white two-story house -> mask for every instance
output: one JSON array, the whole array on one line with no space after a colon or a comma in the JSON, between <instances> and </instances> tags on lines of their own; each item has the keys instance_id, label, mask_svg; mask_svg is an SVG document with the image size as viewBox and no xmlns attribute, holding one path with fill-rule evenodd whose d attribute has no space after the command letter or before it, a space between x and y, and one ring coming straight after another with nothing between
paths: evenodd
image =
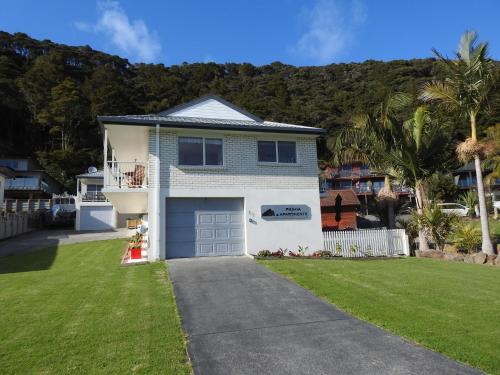
<instances>
[{"instance_id":1,"label":"white two-story house","mask_svg":"<svg viewBox=\"0 0 500 375\"><path fill-rule=\"evenodd\" d=\"M150 260L181 257L255 254L264 249L273 251L281 248L296 251L299 246L308 247L309 253L323 248L317 161L316 138L324 132L319 128L264 121L216 96L210 95L156 114L146 115L98 116L104 135L104 185L102 192L120 215L144 215L149 225L149 243L148 256Z\"/></svg>"}]
</instances>

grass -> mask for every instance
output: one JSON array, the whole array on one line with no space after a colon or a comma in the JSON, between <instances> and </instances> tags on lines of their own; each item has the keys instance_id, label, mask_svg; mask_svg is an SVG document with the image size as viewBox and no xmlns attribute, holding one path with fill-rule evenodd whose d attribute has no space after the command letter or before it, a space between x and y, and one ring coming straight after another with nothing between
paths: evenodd
<instances>
[{"instance_id":1,"label":"grass","mask_svg":"<svg viewBox=\"0 0 500 375\"><path fill-rule=\"evenodd\" d=\"M340 308L362 319L373 323L389 331L442 353L453 359L467 363L490 373L500 374L500 267L481 266L477 265L411 258L411 259L361 261L338 260L334 261L310 260L284 260L258 261L263 265L291 279L320 297L336 305Z\"/></svg>"},{"instance_id":2,"label":"grass","mask_svg":"<svg viewBox=\"0 0 500 375\"><path fill-rule=\"evenodd\" d=\"M0 314L2 322L0 333L0 353L2 374L27 373L45 374L104 373L108 374L139 373L190 374L191 369L187 359L184 337L177 312L171 284L164 263L156 263L142 266L122 267L119 263L124 244L124 240L111 240L61 246L26 255L0 258Z\"/></svg>"}]
</instances>

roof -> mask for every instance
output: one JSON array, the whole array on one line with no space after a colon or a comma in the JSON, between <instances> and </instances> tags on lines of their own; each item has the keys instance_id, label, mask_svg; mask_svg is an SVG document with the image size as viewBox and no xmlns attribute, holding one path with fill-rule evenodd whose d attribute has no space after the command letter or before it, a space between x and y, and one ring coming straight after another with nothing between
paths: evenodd
<instances>
[{"instance_id":1,"label":"roof","mask_svg":"<svg viewBox=\"0 0 500 375\"><path fill-rule=\"evenodd\" d=\"M11 178L15 176L14 170L12 168L8 167L0 166L0 174L1 174L9 178Z\"/></svg>"},{"instance_id":2,"label":"roof","mask_svg":"<svg viewBox=\"0 0 500 375\"><path fill-rule=\"evenodd\" d=\"M174 128L201 129L222 130L251 131L281 133L291 133L321 135L327 132L323 129L307 126L265 121L222 99L214 95L209 95L190 102L156 114L138 115L104 116L98 116L97 119L101 124L133 125L144 126L154 126L158 123L161 127ZM223 119L200 117L191 117L172 115L170 114L209 99L215 99L250 118L247 120Z\"/></svg>"},{"instance_id":3,"label":"roof","mask_svg":"<svg viewBox=\"0 0 500 375\"><path fill-rule=\"evenodd\" d=\"M321 198L320 203L320 207L326 207L335 206L335 200L338 194L342 198L341 205L342 206L360 205L360 202L355 192L351 189L344 189L340 190L326 190L327 197Z\"/></svg>"},{"instance_id":4,"label":"roof","mask_svg":"<svg viewBox=\"0 0 500 375\"><path fill-rule=\"evenodd\" d=\"M89 172L87 173L80 174L75 177L79 178L95 178L100 179L104 177L103 171L101 170L99 171L98 171L90 173Z\"/></svg>"},{"instance_id":5,"label":"roof","mask_svg":"<svg viewBox=\"0 0 500 375\"><path fill-rule=\"evenodd\" d=\"M475 165L473 161L471 161L465 165L455 170L454 173L460 173L471 172L475 172ZM482 164L482 168L484 172L484 167ZM487 170L488 172L491 170Z\"/></svg>"}]
</instances>

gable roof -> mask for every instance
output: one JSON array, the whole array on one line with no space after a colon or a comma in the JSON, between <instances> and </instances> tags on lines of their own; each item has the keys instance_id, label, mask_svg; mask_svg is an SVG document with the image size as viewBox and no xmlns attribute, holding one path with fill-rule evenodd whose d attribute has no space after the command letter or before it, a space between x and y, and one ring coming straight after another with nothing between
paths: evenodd
<instances>
[{"instance_id":1,"label":"gable roof","mask_svg":"<svg viewBox=\"0 0 500 375\"><path fill-rule=\"evenodd\" d=\"M170 128L203 129L269 132L278 133L290 133L320 135L326 132L324 129L307 126L265 121L222 99L214 95L210 95L171 109L157 114L139 115L107 116L98 116L97 119L101 125L105 124L147 126L154 126L158 123L161 127ZM196 111L192 111L186 116L180 114L186 114L183 110L208 100L214 100L227 106L231 111L235 111L242 116L248 117L248 119L238 119L205 117L193 116Z\"/></svg>"},{"instance_id":2,"label":"gable roof","mask_svg":"<svg viewBox=\"0 0 500 375\"><path fill-rule=\"evenodd\" d=\"M326 207L335 206L335 199L339 194L342 199L341 206L360 205L360 201L355 193L352 189L344 189L342 190L327 190L327 196L320 199L320 207Z\"/></svg>"},{"instance_id":3,"label":"gable roof","mask_svg":"<svg viewBox=\"0 0 500 375\"><path fill-rule=\"evenodd\" d=\"M213 116L208 117L201 115L190 115L190 113L203 113L203 111L192 110L196 107L200 107L202 106L207 107L211 102L216 103L215 105L220 110L224 110L227 115L223 118L230 120L251 120L261 122L264 120L235 105L214 94L209 94L166 110L159 112L158 115L163 116L201 117L202 118L218 118ZM209 115L211 114L207 113L205 114Z\"/></svg>"}]
</instances>

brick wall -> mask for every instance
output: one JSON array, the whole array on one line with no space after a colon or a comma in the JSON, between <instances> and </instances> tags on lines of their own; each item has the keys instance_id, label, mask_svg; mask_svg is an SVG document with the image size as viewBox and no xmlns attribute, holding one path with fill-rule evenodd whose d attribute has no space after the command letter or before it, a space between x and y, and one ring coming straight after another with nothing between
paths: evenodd
<instances>
[{"instance_id":1,"label":"brick wall","mask_svg":"<svg viewBox=\"0 0 500 375\"><path fill-rule=\"evenodd\" d=\"M268 135L264 138L250 133L246 134L216 135L224 139L224 168L189 168L177 166L177 135L184 135L181 131L176 131L161 129L160 134L160 183L162 188L222 188L241 187L266 189L267 188L301 189L318 188L316 139L298 135L293 138L297 143L297 150L298 164L289 166L275 165L262 165L257 162L257 139L270 139ZM155 187L158 182L155 175L155 130L150 130L149 145L150 155L149 168L150 174L149 178L150 186ZM283 136L278 134L271 139L276 140L284 139L290 140L290 135ZM214 133L205 135L215 137Z\"/></svg>"}]
</instances>

